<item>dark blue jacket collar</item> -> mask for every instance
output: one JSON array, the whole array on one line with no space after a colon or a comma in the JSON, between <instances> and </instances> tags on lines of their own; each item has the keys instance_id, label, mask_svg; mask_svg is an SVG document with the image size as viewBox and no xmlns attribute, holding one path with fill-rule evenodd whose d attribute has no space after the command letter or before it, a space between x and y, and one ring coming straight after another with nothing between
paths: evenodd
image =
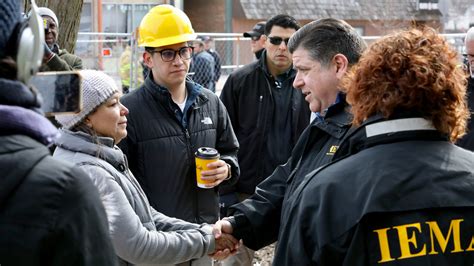
<instances>
[{"instance_id":1,"label":"dark blue jacket collar","mask_svg":"<svg viewBox=\"0 0 474 266\"><path fill-rule=\"evenodd\" d=\"M183 112L179 111L173 111L179 109L172 99L171 94L167 88L157 83L153 80L153 75L151 71L145 81L145 88L157 99L165 100L169 107L173 112L184 128L187 128L187 124L188 112L191 108L197 108L208 100L206 96L201 91L205 89L200 85L187 79L185 86L188 94L185 106Z\"/></svg>"},{"instance_id":2,"label":"dark blue jacket collar","mask_svg":"<svg viewBox=\"0 0 474 266\"><path fill-rule=\"evenodd\" d=\"M43 113L40 108L41 104L40 96L33 88L29 88L19 81L4 79L0 79L0 131L1 135L6 135L17 134L26 135L35 139L45 145L51 144L58 134L57 130L43 115Z\"/></svg>"},{"instance_id":3,"label":"dark blue jacket collar","mask_svg":"<svg viewBox=\"0 0 474 266\"><path fill-rule=\"evenodd\" d=\"M158 94L162 96L168 96L170 101L172 101L171 96L171 94L167 88L159 84L158 84L154 81L152 72L150 72L145 81L146 85L145 87L150 89L149 91L153 94ZM188 105L188 102L194 102L199 95L203 87L189 80L186 80L186 85L185 85L187 90L188 96L186 105Z\"/></svg>"},{"instance_id":4,"label":"dark blue jacket collar","mask_svg":"<svg viewBox=\"0 0 474 266\"><path fill-rule=\"evenodd\" d=\"M19 106L36 112L40 114L44 114L43 113L40 108L41 106L41 97L35 89L27 87L19 81L0 78L0 104L14 106Z\"/></svg>"},{"instance_id":5,"label":"dark blue jacket collar","mask_svg":"<svg viewBox=\"0 0 474 266\"><path fill-rule=\"evenodd\" d=\"M0 105L0 135L12 135L17 134L29 136L45 145L50 145L58 136L58 131L52 123L43 116L31 110L18 106Z\"/></svg>"}]
</instances>

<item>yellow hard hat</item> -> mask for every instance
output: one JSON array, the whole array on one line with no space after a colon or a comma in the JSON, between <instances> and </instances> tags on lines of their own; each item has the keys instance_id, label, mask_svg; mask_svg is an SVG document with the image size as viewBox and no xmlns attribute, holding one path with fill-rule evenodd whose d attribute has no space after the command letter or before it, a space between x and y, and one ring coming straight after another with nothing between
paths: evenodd
<instances>
[{"instance_id":1,"label":"yellow hard hat","mask_svg":"<svg viewBox=\"0 0 474 266\"><path fill-rule=\"evenodd\" d=\"M197 37L192 27L190 20L184 12L177 8L171 5L164 4L153 7L144 17L140 23L138 41L139 46L152 47L158 47L181 43L193 40Z\"/></svg>"}]
</instances>

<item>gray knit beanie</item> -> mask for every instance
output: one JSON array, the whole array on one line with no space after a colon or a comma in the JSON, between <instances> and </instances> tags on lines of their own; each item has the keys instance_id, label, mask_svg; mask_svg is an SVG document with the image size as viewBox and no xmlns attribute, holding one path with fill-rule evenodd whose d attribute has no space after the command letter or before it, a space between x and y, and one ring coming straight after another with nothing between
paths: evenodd
<instances>
[{"instance_id":1,"label":"gray knit beanie","mask_svg":"<svg viewBox=\"0 0 474 266\"><path fill-rule=\"evenodd\" d=\"M0 58L3 58L7 52L6 49L7 43L11 36L16 24L21 21L20 1L16 0L1 0L0 3Z\"/></svg>"},{"instance_id":2,"label":"gray knit beanie","mask_svg":"<svg viewBox=\"0 0 474 266\"><path fill-rule=\"evenodd\" d=\"M82 100L83 104L82 109L79 113L74 114L58 115L55 116L56 120L66 129L70 129L72 128L84 119L90 114L99 106L110 98L115 93L119 91L115 82L111 77L100 71L92 70L83 70L79 72L82 78L81 87L82 85Z\"/></svg>"}]
</instances>

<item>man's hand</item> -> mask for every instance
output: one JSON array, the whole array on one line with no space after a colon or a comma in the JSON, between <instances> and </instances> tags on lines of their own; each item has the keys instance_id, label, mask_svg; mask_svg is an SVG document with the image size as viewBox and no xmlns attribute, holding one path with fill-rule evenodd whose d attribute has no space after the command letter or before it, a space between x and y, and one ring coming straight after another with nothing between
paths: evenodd
<instances>
[{"instance_id":1,"label":"man's hand","mask_svg":"<svg viewBox=\"0 0 474 266\"><path fill-rule=\"evenodd\" d=\"M216 246L214 254L209 254L213 259L218 260L222 260L226 258L230 255L232 255L236 253L241 244L238 240L234 238L231 234L233 230L231 224L226 220L219 220L213 227L213 233L216 240Z\"/></svg>"},{"instance_id":2,"label":"man's hand","mask_svg":"<svg viewBox=\"0 0 474 266\"><path fill-rule=\"evenodd\" d=\"M207 184L204 185L209 188L210 188L214 187L218 185L229 177L229 168L224 160L218 160L217 161L207 164L207 167L212 170L201 171L202 180L205 180L211 182Z\"/></svg>"},{"instance_id":3,"label":"man's hand","mask_svg":"<svg viewBox=\"0 0 474 266\"><path fill-rule=\"evenodd\" d=\"M230 222L224 218L216 222L216 224L214 224L213 229L214 236L217 238L223 233L232 234L233 232L233 228Z\"/></svg>"},{"instance_id":4,"label":"man's hand","mask_svg":"<svg viewBox=\"0 0 474 266\"><path fill-rule=\"evenodd\" d=\"M54 54L51 50L46 43L45 41L44 44L44 53L42 62L45 63L49 62L54 55Z\"/></svg>"}]
</instances>

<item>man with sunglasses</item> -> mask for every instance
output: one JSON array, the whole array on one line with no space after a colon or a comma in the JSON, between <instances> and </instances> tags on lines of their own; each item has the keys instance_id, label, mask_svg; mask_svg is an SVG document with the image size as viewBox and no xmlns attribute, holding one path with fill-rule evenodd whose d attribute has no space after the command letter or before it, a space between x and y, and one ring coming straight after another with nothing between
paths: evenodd
<instances>
[{"instance_id":1,"label":"man with sunglasses","mask_svg":"<svg viewBox=\"0 0 474 266\"><path fill-rule=\"evenodd\" d=\"M251 38L251 50L255 55L256 58L259 59L264 50L265 43L266 39L261 37L264 35L264 31L266 22L262 21L263 22L259 22L254 26L252 30L247 32L243 33L243 37Z\"/></svg>"},{"instance_id":2,"label":"man with sunglasses","mask_svg":"<svg viewBox=\"0 0 474 266\"><path fill-rule=\"evenodd\" d=\"M295 144L304 128L309 124L310 112L307 104L301 91L295 89L292 84L295 78L296 72L292 67L292 60L287 45L289 39L300 27L296 19L288 15L279 14L269 19L265 26L265 34L260 37L265 39L265 49L260 59L231 73L225 84L220 97L227 109L240 145L238 157L241 168L241 175L237 184L233 186L222 186L220 190L222 195L221 200L221 214L226 215L226 207L245 199L253 194L257 185L272 173L277 166L287 161ZM253 257L253 251L242 248L241 253L228 259L233 261L226 265L250 265Z\"/></svg>"},{"instance_id":3,"label":"man with sunglasses","mask_svg":"<svg viewBox=\"0 0 474 266\"><path fill-rule=\"evenodd\" d=\"M123 97L122 102L129 110L127 127L128 135L119 145L127 156L129 161L129 167L139 181L151 204L155 209L167 215L195 223L215 223L218 219L218 199L217 186L223 182L232 183L236 181L239 175L237 156L238 144L224 105L214 93L191 81L186 78L194 49L187 43L197 38L187 15L171 5L158 5L150 10L143 19L139 28L140 35L138 41L139 45L145 47L143 58L150 72L142 86ZM220 160L207 164L211 170L202 172L202 177L210 182L207 188L197 188L196 179L195 153L199 147L213 147L220 153ZM210 259L204 257L204 261L193 261L191 265L210 265Z\"/></svg>"},{"instance_id":4,"label":"man with sunglasses","mask_svg":"<svg viewBox=\"0 0 474 266\"><path fill-rule=\"evenodd\" d=\"M457 145L464 148L469 150L474 151L474 119L472 116L472 112L474 112L474 27L471 27L466 34L465 41L465 47L464 60L467 73L469 74L467 84L467 95L468 105L471 112L471 119L468 120L468 127L467 134L461 139L457 143Z\"/></svg>"}]
</instances>

